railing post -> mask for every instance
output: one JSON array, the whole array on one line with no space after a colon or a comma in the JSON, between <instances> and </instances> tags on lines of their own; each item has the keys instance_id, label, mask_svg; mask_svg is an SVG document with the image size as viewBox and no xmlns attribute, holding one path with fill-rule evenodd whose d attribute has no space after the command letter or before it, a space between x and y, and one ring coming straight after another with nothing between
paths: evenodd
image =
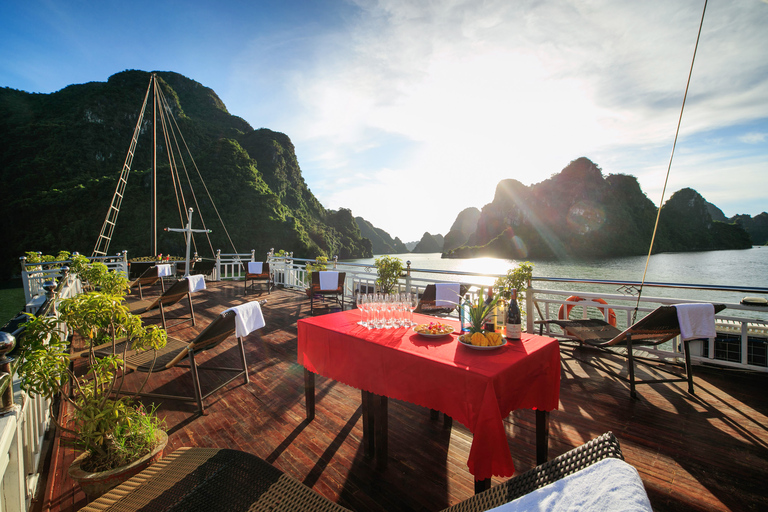
<instances>
[{"instance_id":1,"label":"railing post","mask_svg":"<svg viewBox=\"0 0 768 512\"><path fill-rule=\"evenodd\" d=\"M25 297L25 304L28 304L31 300L31 292L30 287L29 278L26 265L26 257L23 255L20 259L21 269L21 273L24 291Z\"/></svg>"},{"instance_id":2,"label":"railing post","mask_svg":"<svg viewBox=\"0 0 768 512\"><path fill-rule=\"evenodd\" d=\"M126 278L130 277L129 276L128 269L128 265L127 250L123 250L121 254L122 254L122 271L123 271Z\"/></svg>"},{"instance_id":3,"label":"railing post","mask_svg":"<svg viewBox=\"0 0 768 512\"><path fill-rule=\"evenodd\" d=\"M525 293L526 297L526 331L531 334L534 333L534 300L533 293L529 290L531 290L531 281L530 278L527 282L527 288Z\"/></svg>"},{"instance_id":4,"label":"railing post","mask_svg":"<svg viewBox=\"0 0 768 512\"><path fill-rule=\"evenodd\" d=\"M406 289L408 293L412 293L412 288L411 267L411 261L409 260L407 261L406 262L406 284L405 282Z\"/></svg>"},{"instance_id":5,"label":"railing post","mask_svg":"<svg viewBox=\"0 0 768 512\"><path fill-rule=\"evenodd\" d=\"M252 249L251 252L251 260L249 261L255 262L255 249Z\"/></svg>"},{"instance_id":6,"label":"railing post","mask_svg":"<svg viewBox=\"0 0 768 512\"><path fill-rule=\"evenodd\" d=\"M221 278L221 251L222 250L218 249L216 255L216 276L215 280L220 282Z\"/></svg>"},{"instance_id":7,"label":"railing post","mask_svg":"<svg viewBox=\"0 0 768 512\"><path fill-rule=\"evenodd\" d=\"M335 256L334 257L334 262L333 267L335 271L337 269L338 259L338 255L337 255Z\"/></svg>"}]
</instances>

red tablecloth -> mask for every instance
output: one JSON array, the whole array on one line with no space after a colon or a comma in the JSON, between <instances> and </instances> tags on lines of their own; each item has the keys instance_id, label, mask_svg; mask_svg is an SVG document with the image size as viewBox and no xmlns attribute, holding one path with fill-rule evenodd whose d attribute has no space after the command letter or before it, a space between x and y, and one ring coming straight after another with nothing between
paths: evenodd
<instances>
[{"instance_id":1,"label":"red tablecloth","mask_svg":"<svg viewBox=\"0 0 768 512\"><path fill-rule=\"evenodd\" d=\"M441 411L465 425L474 435L467 466L478 481L493 476L513 476L514 466L507 441L503 420L512 410L523 408L551 411L558 408L560 382L560 360L558 342L553 338L524 334L522 341L510 342L500 349L484 351L471 349L460 344L455 334L447 338L428 339L407 328L371 330L356 324L361 314L357 311L346 311L298 321L298 362L309 371L366 391ZM414 322L427 323L436 318L414 314ZM442 323L451 323L458 332L458 322L440 318Z\"/></svg>"}]
</instances>

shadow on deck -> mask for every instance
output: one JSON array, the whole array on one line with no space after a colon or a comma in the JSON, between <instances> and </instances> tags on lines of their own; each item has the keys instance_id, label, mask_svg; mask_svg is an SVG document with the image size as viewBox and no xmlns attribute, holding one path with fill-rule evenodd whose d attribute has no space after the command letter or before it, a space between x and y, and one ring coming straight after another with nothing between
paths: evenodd
<instances>
[{"instance_id":1,"label":"shadow on deck","mask_svg":"<svg viewBox=\"0 0 768 512\"><path fill-rule=\"evenodd\" d=\"M191 339L225 308L259 298L269 299L264 309L267 326L244 339L251 381L247 386L238 379L206 401L206 415L198 416L195 403L165 400L157 411L165 419L169 437L167 453L183 446L231 448L254 453L340 505L359 511L440 510L472 495L474 481L466 466L472 434L455 421L452 429L444 429L442 421L432 421L428 410L403 402L390 400L388 468L381 470L363 455L360 393L357 389L317 376L317 411L314 421L306 422L303 395L303 368L296 363L297 320L309 314L309 301L305 294L287 290L244 296L242 283L209 283L209 289L194 296L197 327L187 324L169 329L176 338ZM562 382L559 409L550 415L550 458L559 455L609 430L616 433L627 461L638 469L655 511L700 510L767 510L768 504L765 482L768 478L768 400L764 399L768 375L699 367L694 368L696 395L688 395L685 382L639 387L640 400L631 400L627 384L600 369L620 370L625 360L590 349L561 345ZM86 505L86 498L66 474L74 453L52 436L45 488L34 510L70 512ZM533 411L515 411L507 419L508 440L518 474L535 466L535 421ZM154 392L191 392L192 382L187 370L175 369L153 375L149 385ZM234 336L202 359L230 366L239 357ZM202 374L203 388L215 386L218 375ZM129 380L135 384L145 375L133 375ZM639 378L648 377L650 370L641 370ZM494 486L503 479L493 478Z\"/></svg>"}]
</instances>

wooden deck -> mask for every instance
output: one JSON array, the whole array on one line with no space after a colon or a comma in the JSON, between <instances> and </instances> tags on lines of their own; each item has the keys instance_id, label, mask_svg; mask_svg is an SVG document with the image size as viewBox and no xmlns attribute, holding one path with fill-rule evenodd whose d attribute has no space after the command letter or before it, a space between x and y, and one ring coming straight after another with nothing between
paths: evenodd
<instances>
[{"instance_id":1,"label":"wooden deck","mask_svg":"<svg viewBox=\"0 0 768 512\"><path fill-rule=\"evenodd\" d=\"M194 296L197 327L188 324L169 329L173 336L189 340L225 308L258 298L269 299L264 309L267 326L245 339L251 382L247 386L237 380L207 400L206 415L198 416L194 403L167 400L160 404L159 413L165 419L169 436L168 452L183 446L227 447L243 450L259 456L334 501L356 511L440 510L473 494L473 478L465 467L472 434L456 422L447 430L423 408L395 400L390 401L388 468L377 471L375 461L363 457L360 391L317 376L317 414L313 422L306 422L303 393L303 368L296 363L297 320L309 313L307 295L287 290L244 296L241 283L209 283L209 289ZM606 431L613 431L620 440L626 460L638 469L655 511L768 510L768 374L752 375L737 371L695 368L696 396L688 394L684 383L639 386L640 400L630 399L627 384L602 370L622 368L623 358L563 345L561 349L562 379L559 409L550 415L550 457L556 456ZM74 453L51 435L51 448L44 488L33 510L70 512L86 505L85 497L66 474ZM535 466L535 428L533 411L516 411L507 418L508 442L519 474ZM176 369L153 375L151 387L166 392L191 389L191 378L186 370ZM228 366L238 357L234 337L203 357Z\"/></svg>"}]
</instances>

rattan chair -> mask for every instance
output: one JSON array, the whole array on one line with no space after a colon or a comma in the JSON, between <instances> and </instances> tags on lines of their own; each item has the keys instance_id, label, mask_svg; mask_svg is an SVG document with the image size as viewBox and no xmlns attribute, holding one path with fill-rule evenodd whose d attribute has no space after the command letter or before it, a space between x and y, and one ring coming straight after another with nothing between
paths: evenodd
<instances>
[{"instance_id":1,"label":"rattan chair","mask_svg":"<svg viewBox=\"0 0 768 512\"><path fill-rule=\"evenodd\" d=\"M342 311L344 308L344 285L346 277L346 272L338 272L338 278L337 287L333 289L321 289L320 280L320 274L325 271L316 271L312 273L310 289L306 290L310 297L310 314L314 314L314 303L315 299L320 297L325 298L331 298L340 305Z\"/></svg>"},{"instance_id":2,"label":"rattan chair","mask_svg":"<svg viewBox=\"0 0 768 512\"><path fill-rule=\"evenodd\" d=\"M635 374L633 346L654 346L668 341L680 335L680 327L675 306L660 306L634 324L622 331L602 319L546 320L539 323L543 324L555 324L562 328L565 333L577 339L580 343L600 348L620 346L626 347L628 363L628 378L613 374L630 383L630 393L633 398L637 398L636 385L687 381L689 393L694 394L694 388L690 354L689 339L683 340L686 373L685 377L636 381ZM722 311L727 306L720 304L714 305L715 313Z\"/></svg>"},{"instance_id":3,"label":"rattan chair","mask_svg":"<svg viewBox=\"0 0 768 512\"><path fill-rule=\"evenodd\" d=\"M245 264L245 294L247 295L249 286L247 282L251 281L251 288L257 283L265 283L269 294L271 290L274 285L274 281L270 269L269 262L262 262L261 273L253 273L249 272L249 262Z\"/></svg>"},{"instance_id":4,"label":"rattan chair","mask_svg":"<svg viewBox=\"0 0 768 512\"><path fill-rule=\"evenodd\" d=\"M437 305L437 290L435 284L428 284L425 288L414 311L418 313L442 316L447 315L456 310L456 308L468 290L468 286L461 283L459 294L456 298L456 305L451 307L447 307L443 305Z\"/></svg>"},{"instance_id":5,"label":"rattan chair","mask_svg":"<svg viewBox=\"0 0 768 512\"><path fill-rule=\"evenodd\" d=\"M195 325L195 318L191 295L189 291L189 283L187 278L182 278L172 285L157 298L151 299L128 301L126 303L131 313L139 315L155 309L159 309L163 329L169 326L166 321L166 308L177 303L186 297L189 302L190 317L176 317L178 321L169 325L171 326L190 321Z\"/></svg>"},{"instance_id":6,"label":"rattan chair","mask_svg":"<svg viewBox=\"0 0 768 512\"><path fill-rule=\"evenodd\" d=\"M309 487L282 472L257 456L230 449L184 447L179 449L131 479L81 509L85 512L141 510L156 512L175 510L210 512L214 510L225 510L229 512L252 511L349 511L325 498ZM523 474L447 508L444 512L481 512L497 507L576 472L608 457L624 460L618 440L609 432Z\"/></svg>"},{"instance_id":7,"label":"rattan chair","mask_svg":"<svg viewBox=\"0 0 768 512\"><path fill-rule=\"evenodd\" d=\"M152 393L137 393L141 396L196 402L200 415L205 411L204 400L237 378L242 376L246 385L249 381L247 365L242 337L237 337L242 366L236 368L197 364L195 355L214 348L235 333L235 314L231 309L218 315L191 343L168 336L166 346L158 351L149 350L139 352L128 349L126 352L125 341L118 343L114 346L110 343L94 348L96 357L104 357L114 354L125 354L125 371L159 372L178 367L191 369L193 384L193 396ZM203 395L198 372L201 370L224 372L234 372L234 375ZM189 356L189 365L180 364ZM263 305L266 300L258 302Z\"/></svg>"}]
</instances>

